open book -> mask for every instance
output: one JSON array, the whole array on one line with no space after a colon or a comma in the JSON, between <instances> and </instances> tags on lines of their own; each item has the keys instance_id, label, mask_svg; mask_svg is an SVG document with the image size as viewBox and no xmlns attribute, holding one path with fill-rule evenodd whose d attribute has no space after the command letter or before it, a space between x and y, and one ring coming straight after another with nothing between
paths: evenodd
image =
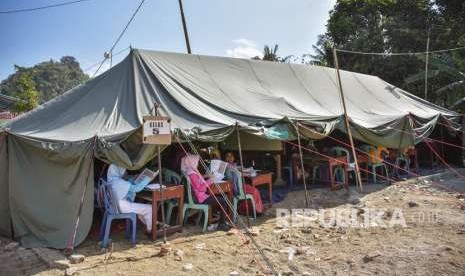
<instances>
[{"instance_id":1,"label":"open book","mask_svg":"<svg viewBox=\"0 0 465 276\"><path fill-rule=\"evenodd\" d=\"M216 182L220 182L225 176L225 171L228 165L229 164L225 162L220 160L215 159L211 160L210 169L210 170L212 174L212 179L216 184Z\"/></svg>"},{"instance_id":2,"label":"open book","mask_svg":"<svg viewBox=\"0 0 465 276\"><path fill-rule=\"evenodd\" d=\"M135 186L136 185L140 185L145 186L151 182L159 173L159 171L154 172L147 168L145 168L137 177L134 181Z\"/></svg>"}]
</instances>

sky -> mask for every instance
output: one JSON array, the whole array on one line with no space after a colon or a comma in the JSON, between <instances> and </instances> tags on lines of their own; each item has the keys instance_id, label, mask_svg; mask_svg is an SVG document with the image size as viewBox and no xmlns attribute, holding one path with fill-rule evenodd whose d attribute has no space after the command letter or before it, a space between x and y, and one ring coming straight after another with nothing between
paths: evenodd
<instances>
[{"instance_id":1,"label":"sky","mask_svg":"<svg viewBox=\"0 0 465 276\"><path fill-rule=\"evenodd\" d=\"M318 35L324 33L329 11L334 5L334 0L183 0L184 10L186 16L192 51L195 54L249 58L261 54L264 45L279 45L278 55L283 56L313 53L311 45L316 43ZM14 65L29 66L52 59L57 60L61 57L67 55L76 57L87 74L93 75L98 66L93 66L103 59L104 53L109 50L139 4L141 0L89 0L81 3L31 12L4 14L0 13L0 81L14 73ZM122 59L128 54L128 47L176 52L186 52L184 39L177 0L146 0L142 7L114 50L113 65ZM0 11L30 8L65 2L69 0L0 0ZM109 68L109 62L106 62L98 74ZM114 55L121 50L120 55Z\"/></svg>"}]
</instances>

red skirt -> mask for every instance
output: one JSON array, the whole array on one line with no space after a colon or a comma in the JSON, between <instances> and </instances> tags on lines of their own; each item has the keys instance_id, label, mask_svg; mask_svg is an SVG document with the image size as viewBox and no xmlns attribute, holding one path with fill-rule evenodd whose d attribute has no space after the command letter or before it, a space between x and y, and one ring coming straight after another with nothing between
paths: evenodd
<instances>
[{"instance_id":1,"label":"red skirt","mask_svg":"<svg viewBox=\"0 0 465 276\"><path fill-rule=\"evenodd\" d=\"M245 187L245 193L253 196L255 203L256 212L259 213L263 213L264 209L264 207L258 189L250 185L246 184ZM241 200L239 204L238 209L239 214L244 215L248 214L247 213L245 200ZM253 214L253 210L250 199L247 201L249 214L251 217Z\"/></svg>"}]
</instances>

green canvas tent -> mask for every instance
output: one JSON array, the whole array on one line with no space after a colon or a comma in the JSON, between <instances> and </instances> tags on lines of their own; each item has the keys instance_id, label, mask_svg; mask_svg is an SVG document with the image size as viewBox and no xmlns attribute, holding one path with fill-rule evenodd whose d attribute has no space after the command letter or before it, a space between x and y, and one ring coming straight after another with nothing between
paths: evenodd
<instances>
[{"instance_id":1,"label":"green canvas tent","mask_svg":"<svg viewBox=\"0 0 465 276\"><path fill-rule=\"evenodd\" d=\"M292 137L292 131L283 135L283 131L293 129L282 126L297 120L314 129L302 134L313 139L322 138L336 129L345 131L335 70L331 68L305 65L172 53L133 49L124 60L106 72L71 90L7 124L0 136L0 234L13 235L26 247L43 246L64 248L71 233L74 220L82 197L83 205L75 244L81 243L90 229L93 210L93 173L91 166L93 158L116 163L130 169L140 168L157 154L154 146L140 144L141 139L135 134L142 124L142 117L151 113L155 103L160 104L160 114L171 117L173 129L186 131L192 138L207 141L219 141L225 139L234 129L237 123L242 129L274 139L287 139ZM389 84L377 77L345 71L341 71L341 78L346 98L351 127L356 138L369 142L395 148L416 143L430 134L439 118L453 123L458 122L459 114L431 104ZM416 135L404 135L394 129L410 131L414 128Z\"/></svg>"}]
</instances>

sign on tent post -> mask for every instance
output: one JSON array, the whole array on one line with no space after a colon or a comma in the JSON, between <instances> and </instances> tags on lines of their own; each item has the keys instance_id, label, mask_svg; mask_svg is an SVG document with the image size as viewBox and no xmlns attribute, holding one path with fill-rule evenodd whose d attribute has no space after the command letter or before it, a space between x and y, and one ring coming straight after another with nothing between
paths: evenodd
<instances>
[{"instance_id":1,"label":"sign on tent post","mask_svg":"<svg viewBox=\"0 0 465 276\"><path fill-rule=\"evenodd\" d=\"M168 117L156 116L143 116L143 143L148 144L167 145L171 144L171 134L170 121Z\"/></svg>"}]
</instances>

